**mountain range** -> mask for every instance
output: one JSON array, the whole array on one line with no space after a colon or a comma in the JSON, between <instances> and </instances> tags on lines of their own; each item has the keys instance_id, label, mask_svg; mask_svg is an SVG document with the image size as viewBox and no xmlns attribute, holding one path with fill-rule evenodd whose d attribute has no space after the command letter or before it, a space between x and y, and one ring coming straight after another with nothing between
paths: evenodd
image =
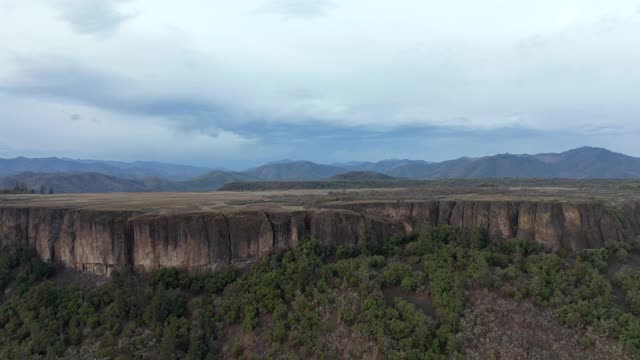
<instances>
[{"instance_id":1,"label":"mountain range","mask_svg":"<svg viewBox=\"0 0 640 360\"><path fill-rule=\"evenodd\" d=\"M232 182L263 181L287 181L344 179L340 174L355 173L345 177L358 180L382 179L386 177L411 179L484 178L562 178L582 179L593 178L621 179L640 178L640 159L601 148L583 147L559 153L523 154L508 154L471 158L467 157L441 162L431 162L420 160L392 159L375 162L354 162L323 164L306 161L282 160L239 172L216 170L199 167L151 162L122 162L57 158L42 158L32 159L21 157L13 159L0 159L0 188L11 188L17 183L24 183L33 188L38 188L42 185L60 192L162 191L210 191Z\"/></svg>"},{"instance_id":2,"label":"mountain range","mask_svg":"<svg viewBox=\"0 0 640 360\"><path fill-rule=\"evenodd\" d=\"M0 189L12 189L18 184L24 184L29 189L33 189L38 192L40 187L44 186L46 192L51 191L57 193L89 193L112 192L137 192L148 191L148 189L142 181L120 178L114 176L93 172L65 173L62 172L50 173L23 172L17 174L0 177Z\"/></svg>"},{"instance_id":3,"label":"mountain range","mask_svg":"<svg viewBox=\"0 0 640 360\"><path fill-rule=\"evenodd\" d=\"M640 177L640 159L600 148L583 147L560 153L545 153L532 155L524 154L502 154L473 158L467 157L441 162L430 162L419 160L394 159L375 162L357 162L327 165L314 163L307 161L293 161L273 163L249 170L248 174L265 180L314 180L326 178L350 171L372 171L394 177L414 179L477 178L500 178L504 177L525 178L635 178Z\"/></svg>"},{"instance_id":4,"label":"mountain range","mask_svg":"<svg viewBox=\"0 0 640 360\"><path fill-rule=\"evenodd\" d=\"M99 173L127 179L136 179L141 180L148 177L159 177L171 180L187 180L205 174L211 170L206 168L157 162L140 161L130 162L90 160L79 160L73 159L52 157L46 158L32 158L19 157L11 159L0 159L0 176L14 175L23 172L46 173L67 173L90 172Z\"/></svg>"}]
</instances>

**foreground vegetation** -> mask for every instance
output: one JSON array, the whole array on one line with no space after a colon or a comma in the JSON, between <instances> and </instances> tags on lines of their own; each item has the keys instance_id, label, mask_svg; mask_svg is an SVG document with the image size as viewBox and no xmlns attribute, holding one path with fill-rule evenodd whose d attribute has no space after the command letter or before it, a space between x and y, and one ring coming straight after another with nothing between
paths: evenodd
<instances>
[{"instance_id":1,"label":"foreground vegetation","mask_svg":"<svg viewBox=\"0 0 640 360\"><path fill-rule=\"evenodd\" d=\"M633 356L640 356L640 270L636 261L640 252L640 243L613 244L608 248L585 251L575 255L565 251L547 253L536 243L515 239L500 245L488 244L483 229L462 230L446 227L424 228L416 238L363 243L357 248L328 249L311 240L302 243L298 248L271 256L244 271L229 268L209 273L189 273L172 269L162 269L146 277L125 272L115 273L107 284L86 288L58 285L54 268L38 259L34 251L26 246L5 249L0 256L0 287L4 294L0 308L0 359L32 358L205 359L237 357L297 358L376 357L395 359L444 359L464 357L465 348L460 338L462 314L468 303L469 289L485 288L517 300L527 300L553 309L560 322L568 327L595 330L601 335L619 339Z\"/></svg>"}]
</instances>

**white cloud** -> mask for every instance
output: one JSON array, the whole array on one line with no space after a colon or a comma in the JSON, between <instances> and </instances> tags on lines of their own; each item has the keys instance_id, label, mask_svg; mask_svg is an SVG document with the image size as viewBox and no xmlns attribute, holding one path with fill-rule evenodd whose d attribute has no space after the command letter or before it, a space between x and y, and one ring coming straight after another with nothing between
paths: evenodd
<instances>
[{"instance_id":1,"label":"white cloud","mask_svg":"<svg viewBox=\"0 0 640 360\"><path fill-rule=\"evenodd\" d=\"M28 100L5 96L0 96L0 101L3 105L2 130L2 145L0 157L21 154L34 157L59 156L78 158L112 159L119 160L144 159L163 161L189 162L195 164L225 164L230 165L234 162L251 160L252 155L242 152L247 147L257 147L261 145L257 139L246 138L229 131L219 130L215 134L183 129L177 129L165 119L158 117L137 117L115 113L83 105L73 105L46 100Z\"/></svg>"},{"instance_id":2,"label":"white cloud","mask_svg":"<svg viewBox=\"0 0 640 360\"><path fill-rule=\"evenodd\" d=\"M0 91L31 98L29 106L38 108L39 116L52 119L50 103L86 107L109 114L105 123L145 125L158 131L149 133L170 142L169 134L196 130L211 135L184 145L214 146L208 140L224 134L241 134L256 141L269 142L258 129L268 125L323 126L377 131L404 126L428 126L483 130L513 127L587 134L610 133L615 129L638 131L640 76L636 66L640 61L640 19L637 0L606 2L593 0L539 1L416 1L394 2L371 0L316 1L278 0L217 1L195 0L177 2L157 0L56 0L0 1ZM88 137L101 135L99 126L82 127ZM14 131L36 125L31 119L14 124ZM222 143L233 143L233 135L223 135ZM16 104L13 122L22 116Z\"/></svg>"}]
</instances>

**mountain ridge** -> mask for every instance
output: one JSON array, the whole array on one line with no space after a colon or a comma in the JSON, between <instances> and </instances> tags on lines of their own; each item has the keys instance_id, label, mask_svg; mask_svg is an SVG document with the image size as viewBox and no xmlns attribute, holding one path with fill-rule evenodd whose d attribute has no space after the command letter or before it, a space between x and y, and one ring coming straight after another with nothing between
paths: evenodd
<instances>
[{"instance_id":1,"label":"mountain ridge","mask_svg":"<svg viewBox=\"0 0 640 360\"><path fill-rule=\"evenodd\" d=\"M148 161L140 161L128 162L101 160L74 159L54 157L38 158L27 158L22 156L13 158L0 158L0 176L13 175L26 172L45 173L58 173L62 172L66 173L95 172L127 179L134 179L141 180L147 177L158 176L173 180L186 180L197 176L202 175L211 170L206 168L185 165Z\"/></svg>"},{"instance_id":2,"label":"mountain ridge","mask_svg":"<svg viewBox=\"0 0 640 360\"><path fill-rule=\"evenodd\" d=\"M48 188L52 187L61 192L146 191L212 191L234 182L285 181L322 181L345 174L354 173L375 173L394 178L413 179L446 179L511 178L624 179L640 178L640 158L631 156L601 148L586 146L556 153L520 154L505 153L479 157L465 157L439 162L430 162L422 160L390 159L373 162L353 162L322 164L304 160L283 160L270 163L243 171L227 171L145 161L126 162L91 160L77 160L53 157L32 159L21 157L10 159L0 159L0 188L13 188L16 183L26 183L36 189L43 185ZM94 184L82 184L81 179L94 182ZM64 183L75 184L75 188L67 187Z\"/></svg>"},{"instance_id":3,"label":"mountain ridge","mask_svg":"<svg viewBox=\"0 0 640 360\"><path fill-rule=\"evenodd\" d=\"M24 184L28 188L38 191L43 186L47 192L51 191L55 193L92 193L115 192L138 192L147 191L146 187L141 181L121 178L96 172L64 173L46 173L24 172L22 173L0 177L0 189L10 189L19 184Z\"/></svg>"},{"instance_id":4,"label":"mountain ridge","mask_svg":"<svg viewBox=\"0 0 640 360\"><path fill-rule=\"evenodd\" d=\"M490 156L474 157L465 157L439 162L429 162L422 160L402 160L392 159L375 162L363 162L335 163L330 165L314 163L309 161L301 161L264 165L245 172L266 180L317 180L352 171L372 171L394 177L414 179L477 178L498 178L503 177L526 178L633 178L640 177L640 158L638 158L601 148L585 146L557 153L521 154L502 153ZM304 168L313 170L305 173Z\"/></svg>"}]
</instances>

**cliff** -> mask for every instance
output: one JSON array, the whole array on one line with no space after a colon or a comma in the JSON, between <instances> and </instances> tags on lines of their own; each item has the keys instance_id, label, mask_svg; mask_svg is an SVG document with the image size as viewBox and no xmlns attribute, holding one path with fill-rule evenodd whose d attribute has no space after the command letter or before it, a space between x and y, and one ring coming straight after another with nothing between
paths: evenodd
<instances>
[{"instance_id":1,"label":"cliff","mask_svg":"<svg viewBox=\"0 0 640 360\"><path fill-rule=\"evenodd\" d=\"M434 200L328 202L309 208L288 206L242 207L181 212L177 211L117 210L112 207L44 206L0 203L0 245L6 246L23 240L34 246L42 258L76 269L101 274L108 274L115 269L130 267L137 271L149 271L162 267L176 267L193 270L219 268L223 266L250 262L278 250L296 246L303 239L311 237L327 245L355 245L367 239L381 240L415 233L421 224L442 225L447 224L460 227L485 227L492 242L517 237L539 241L550 249L566 248L574 250L597 247L611 241L624 241L640 234L640 202L629 202L613 207L601 202L564 202L549 200L522 201L482 200Z\"/></svg>"}]
</instances>

